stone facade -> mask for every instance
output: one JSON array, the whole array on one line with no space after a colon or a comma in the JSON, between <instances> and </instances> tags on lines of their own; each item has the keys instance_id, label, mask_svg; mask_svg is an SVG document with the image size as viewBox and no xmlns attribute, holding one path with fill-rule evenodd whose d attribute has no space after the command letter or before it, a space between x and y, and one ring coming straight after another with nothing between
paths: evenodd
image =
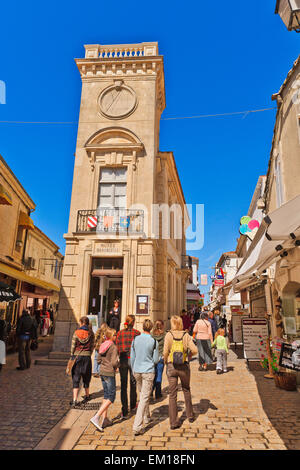
<instances>
[{"instance_id":1,"label":"stone facade","mask_svg":"<svg viewBox=\"0 0 300 470\"><path fill-rule=\"evenodd\" d=\"M58 319L55 335L54 350L68 350L72 334L80 316L91 313L100 313L102 321L111 305L102 303L109 298L107 283L117 278L121 284L121 305L122 323L127 314L136 314L136 294L149 295L149 315L137 316L137 328L146 317L167 319L172 313L178 313L186 304L185 282L189 271L185 263L185 237L177 239L174 226L179 224L184 232L190 222L184 211L185 202L173 154L159 151L159 124L161 114L165 107L163 57L159 55L157 43L141 43L143 44L110 46L86 45L85 59L75 59L82 79L82 91L68 233L65 234L66 246ZM170 237L157 237L153 231L154 204L176 205L181 208L183 216L171 215ZM114 259L122 259L121 270L95 270L95 264L114 263ZM115 226L116 213L125 215L130 222L130 230L121 230L120 219ZM106 287L91 299L91 289L98 272L101 285ZM115 212L106 211L105 197L117 199L117 193L122 194L116 202L109 205ZM120 177L119 183L106 184L105 179L110 173L115 178ZM90 217L97 227L89 227ZM157 224L162 228L165 218ZM100 307L98 312L95 306L99 303Z\"/></svg>"}]
</instances>

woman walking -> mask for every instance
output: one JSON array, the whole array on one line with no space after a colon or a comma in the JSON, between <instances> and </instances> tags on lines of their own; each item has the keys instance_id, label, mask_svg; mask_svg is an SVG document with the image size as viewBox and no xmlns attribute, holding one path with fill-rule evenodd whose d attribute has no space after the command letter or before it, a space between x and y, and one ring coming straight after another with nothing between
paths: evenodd
<instances>
[{"instance_id":1,"label":"woman walking","mask_svg":"<svg viewBox=\"0 0 300 470\"><path fill-rule=\"evenodd\" d=\"M71 403L74 408L78 403L78 397L80 380L82 378L85 391L85 396L82 402L84 404L90 399L89 388L92 372L92 367L91 356L94 349L94 334L92 330L89 326L89 318L85 316L79 319L79 328L75 331L72 339L71 352L71 358L75 357L76 361L72 369L73 393L73 401Z\"/></svg>"},{"instance_id":2,"label":"woman walking","mask_svg":"<svg viewBox=\"0 0 300 470\"><path fill-rule=\"evenodd\" d=\"M41 332L43 337L48 336L48 334L50 326L50 314L48 311L44 311L42 315L42 332Z\"/></svg>"},{"instance_id":3,"label":"woman walking","mask_svg":"<svg viewBox=\"0 0 300 470\"><path fill-rule=\"evenodd\" d=\"M208 321L208 317L207 313L202 312L200 318L196 323L194 327L193 332L196 337L197 346L198 350L199 358L199 370L207 370L207 365L212 363L213 361L211 349L211 344L213 340L212 334L212 330L210 322Z\"/></svg>"},{"instance_id":4,"label":"woman walking","mask_svg":"<svg viewBox=\"0 0 300 470\"><path fill-rule=\"evenodd\" d=\"M189 359L198 352L197 348L194 343L192 338L188 333L183 330L183 326L182 319L178 316L171 316L171 330L165 335L164 349L163 351L164 361L167 365L167 375L169 383L169 416L171 429L179 428L181 424L178 420L177 395L178 389L178 379L180 379L185 401L186 413L190 423L194 421L194 416L191 397L190 384L190 372Z\"/></svg>"},{"instance_id":5,"label":"woman walking","mask_svg":"<svg viewBox=\"0 0 300 470\"><path fill-rule=\"evenodd\" d=\"M100 369L100 363L98 362L99 354L99 350L100 346L103 341L104 336L108 326L106 323L102 323L102 324L95 334L95 353L93 369L93 376L97 378L100 378L100 373L99 375Z\"/></svg>"},{"instance_id":6,"label":"woman walking","mask_svg":"<svg viewBox=\"0 0 300 470\"><path fill-rule=\"evenodd\" d=\"M216 347L216 355L217 359L216 372L217 374L221 374L222 372L226 373L227 371L227 363L228 347L227 340L225 336L225 330L223 329L219 329L216 333L214 342L212 343L212 347Z\"/></svg>"},{"instance_id":7,"label":"woman walking","mask_svg":"<svg viewBox=\"0 0 300 470\"><path fill-rule=\"evenodd\" d=\"M163 355L164 341L166 334L164 330L164 322L161 320L157 320L155 324L153 332L152 337L157 341L159 349L159 360L155 367L155 376L154 380L153 391L155 390L155 398L158 399L162 397L162 393L161 388L164 365Z\"/></svg>"},{"instance_id":8,"label":"woman walking","mask_svg":"<svg viewBox=\"0 0 300 470\"><path fill-rule=\"evenodd\" d=\"M100 408L94 417L90 420L99 431L103 432L105 427L110 426L112 423L107 417L109 407L114 403L116 395L116 382L115 377L119 364L118 350L115 344L116 336L116 331L108 327L103 337L103 341L100 346L98 361L101 363L100 374L104 392L104 399Z\"/></svg>"}]
</instances>

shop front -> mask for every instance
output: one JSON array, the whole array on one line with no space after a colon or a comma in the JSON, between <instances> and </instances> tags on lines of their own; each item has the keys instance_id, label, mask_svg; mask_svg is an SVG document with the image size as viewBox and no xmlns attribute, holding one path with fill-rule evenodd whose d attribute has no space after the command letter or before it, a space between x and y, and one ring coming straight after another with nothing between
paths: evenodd
<instances>
[{"instance_id":1,"label":"shop front","mask_svg":"<svg viewBox=\"0 0 300 470\"><path fill-rule=\"evenodd\" d=\"M89 306L89 315L98 315L98 325L107 321L109 311L113 308L115 300L118 300L121 309L122 304L123 274L123 257L110 257L106 258L92 258L90 281Z\"/></svg>"}]
</instances>

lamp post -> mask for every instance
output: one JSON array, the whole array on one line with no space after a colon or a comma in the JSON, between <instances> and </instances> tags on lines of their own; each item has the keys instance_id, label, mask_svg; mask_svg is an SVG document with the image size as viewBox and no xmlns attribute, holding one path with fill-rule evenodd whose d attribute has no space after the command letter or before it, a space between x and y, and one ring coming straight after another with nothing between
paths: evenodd
<instances>
[{"instance_id":1,"label":"lamp post","mask_svg":"<svg viewBox=\"0 0 300 470\"><path fill-rule=\"evenodd\" d=\"M277 0L275 14L279 14L279 15L289 31L293 31L300 32L300 0Z\"/></svg>"}]
</instances>

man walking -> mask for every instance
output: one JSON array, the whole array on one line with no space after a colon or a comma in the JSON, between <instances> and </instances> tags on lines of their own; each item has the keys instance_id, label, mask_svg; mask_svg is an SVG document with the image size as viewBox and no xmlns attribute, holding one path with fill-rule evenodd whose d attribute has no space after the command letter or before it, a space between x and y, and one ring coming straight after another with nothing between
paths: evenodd
<instances>
[{"instance_id":1,"label":"man walking","mask_svg":"<svg viewBox=\"0 0 300 470\"><path fill-rule=\"evenodd\" d=\"M134 315L127 315L124 325L124 329L120 330L117 334L116 341L116 345L118 349L118 353L120 358L120 364L119 368L121 383L121 392L122 414L122 418L125 419L128 417L128 396L127 392L128 384L128 373L130 378L130 410L134 410L136 407L137 398L136 389L136 381L133 375L130 363L130 352L132 343L136 336L141 335L138 330L134 329L135 317Z\"/></svg>"},{"instance_id":2,"label":"man walking","mask_svg":"<svg viewBox=\"0 0 300 470\"><path fill-rule=\"evenodd\" d=\"M143 322L143 333L134 340L131 347L131 366L136 380L140 395L138 407L133 426L134 435L139 435L144 433L144 426L150 422L150 418L149 403L152 392L155 373L155 366L159 361L159 348L158 343L150 334L154 324L148 319Z\"/></svg>"},{"instance_id":3,"label":"man walking","mask_svg":"<svg viewBox=\"0 0 300 470\"><path fill-rule=\"evenodd\" d=\"M18 318L16 332L18 348L19 356L19 367L17 367L17 370L25 370L26 368L30 368L31 362L30 344L32 339L34 339L36 335L36 330L34 322L32 318L29 314L27 310L23 310L21 317Z\"/></svg>"}]
</instances>

